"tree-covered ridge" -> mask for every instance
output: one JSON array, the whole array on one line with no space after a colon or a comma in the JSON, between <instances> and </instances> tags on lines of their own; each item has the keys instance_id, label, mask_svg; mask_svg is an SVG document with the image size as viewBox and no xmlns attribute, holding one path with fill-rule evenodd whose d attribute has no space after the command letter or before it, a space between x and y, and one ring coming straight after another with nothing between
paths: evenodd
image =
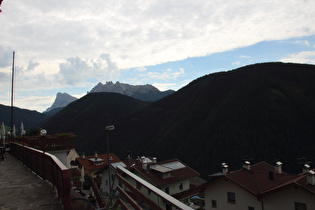
<instances>
[{"instance_id":1,"label":"tree-covered ridge","mask_svg":"<svg viewBox=\"0 0 315 210\"><path fill-rule=\"evenodd\" d=\"M243 157L247 156L254 162L264 160L271 163L279 158L284 164L284 170L295 172L301 169L297 164L297 158L304 156L310 160L315 160L314 152L315 124L315 65L273 63L265 63L252 65L230 71L216 73L207 75L196 80L174 93L156 102L149 104L117 94L91 94L69 105L47 123L47 130L53 132L72 132L79 136L75 144L80 152L92 153L96 150L101 153L106 151L105 143L106 139L105 125L114 124L116 129L110 133L110 150L123 160L127 155L127 151L131 151L134 155L146 155L155 156L162 160L177 157L205 176L206 175L220 170L220 162L225 161L232 169L239 167Z\"/></svg>"}]
</instances>

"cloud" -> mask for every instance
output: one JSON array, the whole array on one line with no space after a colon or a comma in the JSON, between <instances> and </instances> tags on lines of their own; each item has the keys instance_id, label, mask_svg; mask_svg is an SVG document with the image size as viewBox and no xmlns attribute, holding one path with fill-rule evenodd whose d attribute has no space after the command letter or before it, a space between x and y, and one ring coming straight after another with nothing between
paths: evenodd
<instances>
[{"instance_id":1,"label":"cloud","mask_svg":"<svg viewBox=\"0 0 315 210\"><path fill-rule=\"evenodd\" d=\"M129 68L152 65L173 61L181 60L190 57L205 56L216 52L220 52L254 44L262 41L286 39L293 37L310 35L315 33L315 26L312 21L314 12L315 2L311 1L280 1L264 0L257 2L250 2L242 0L236 2L231 0L223 1L215 0L210 2L203 0L191 1L187 0L179 1L160 1L156 0L150 1L129 1L125 0L118 2L113 0L103 1L90 1L70 0L61 4L54 1L49 1L44 3L33 0L27 1L18 0L6 2L6 10L2 16L4 24L2 28L2 39L7 40L3 46L20 46L20 51L27 52L28 56L38 56L48 59L71 57L75 54L80 58L92 59L102 51L110 52L112 59L119 68Z\"/></svg>"},{"instance_id":2,"label":"cloud","mask_svg":"<svg viewBox=\"0 0 315 210\"><path fill-rule=\"evenodd\" d=\"M0 68L5 67L7 67L11 65L12 61L12 50L8 48L5 48L0 45Z\"/></svg>"},{"instance_id":3,"label":"cloud","mask_svg":"<svg viewBox=\"0 0 315 210\"><path fill-rule=\"evenodd\" d=\"M32 60L30 60L27 67L26 71L30 71L35 69L35 67L39 66L39 62L35 62Z\"/></svg>"},{"instance_id":4,"label":"cloud","mask_svg":"<svg viewBox=\"0 0 315 210\"><path fill-rule=\"evenodd\" d=\"M174 91L174 87L176 87L176 83L153 83L152 85L157 88L161 91L165 91L171 89L173 89ZM178 88L175 88L176 89Z\"/></svg>"},{"instance_id":5,"label":"cloud","mask_svg":"<svg viewBox=\"0 0 315 210\"><path fill-rule=\"evenodd\" d=\"M259 42L311 36L315 34L314 13L315 1L275 1L271 0L251 1L242 0L236 1L228 0L224 1L216 0L184 0L180 1L142 0L131 1L101 0L86 1L80 0L68 0L61 3L53 0L41 1L35 0L6 1L2 6L3 11L0 16L1 23L0 65L1 81L9 76L8 70L12 59L12 48L16 51L18 56L17 63L19 77L18 88L40 89L54 89L72 86L83 86L87 87L90 81L100 81L117 80L121 73L121 69L135 69L143 78L131 75L137 83L145 78L145 82L172 84L176 78L184 79L185 71L172 66L173 70L149 71L149 66L196 57L200 57L252 45ZM312 54L303 53L292 55L286 59L298 58L303 61L312 60ZM304 40L302 44L311 47L315 44ZM1 82L0 87L5 88L10 85ZM234 60L244 62L242 57Z\"/></svg>"},{"instance_id":6,"label":"cloud","mask_svg":"<svg viewBox=\"0 0 315 210\"><path fill-rule=\"evenodd\" d=\"M147 70L145 67L138 67L140 68L136 68L135 70L141 72L143 72Z\"/></svg>"},{"instance_id":7,"label":"cloud","mask_svg":"<svg viewBox=\"0 0 315 210\"><path fill-rule=\"evenodd\" d=\"M295 53L281 59L279 60L282 62L302 63L315 64L315 51L305 51L303 52Z\"/></svg>"},{"instance_id":8,"label":"cloud","mask_svg":"<svg viewBox=\"0 0 315 210\"><path fill-rule=\"evenodd\" d=\"M143 78L145 78L153 80L173 80L178 78L179 77L184 75L185 73L183 68L181 68L177 70L172 70L170 68L163 72L149 72L145 74L143 74L139 75Z\"/></svg>"},{"instance_id":9,"label":"cloud","mask_svg":"<svg viewBox=\"0 0 315 210\"><path fill-rule=\"evenodd\" d=\"M307 40L303 40L305 41L296 41L294 42L295 44L304 45L308 47L311 47L311 45L309 41Z\"/></svg>"},{"instance_id":10,"label":"cloud","mask_svg":"<svg viewBox=\"0 0 315 210\"><path fill-rule=\"evenodd\" d=\"M119 75L120 71L114 62L111 61L109 54L101 54L98 59L92 60L82 59L78 57L73 57L66 59L66 62L59 64L59 72L55 77L58 82L62 84L69 85L76 85L86 81L91 78L96 78L99 80L116 80Z\"/></svg>"},{"instance_id":11,"label":"cloud","mask_svg":"<svg viewBox=\"0 0 315 210\"><path fill-rule=\"evenodd\" d=\"M231 64L233 65L238 65L242 62L240 61L236 61Z\"/></svg>"}]
</instances>

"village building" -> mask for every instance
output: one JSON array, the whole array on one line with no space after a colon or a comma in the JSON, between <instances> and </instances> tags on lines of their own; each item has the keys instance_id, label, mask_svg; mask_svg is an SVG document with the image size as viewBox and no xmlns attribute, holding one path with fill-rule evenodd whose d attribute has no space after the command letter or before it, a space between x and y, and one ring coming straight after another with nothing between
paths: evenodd
<instances>
[{"instance_id":1,"label":"village building","mask_svg":"<svg viewBox=\"0 0 315 210\"><path fill-rule=\"evenodd\" d=\"M107 166L108 162L108 158L107 154L97 154L97 152L96 151L94 155L86 156L84 154L76 159L77 164L80 170L82 170L83 167L85 172L86 173L87 173L93 177L94 175L95 177L95 173ZM109 154L109 159L111 163L114 163L121 162L121 161L117 156L112 153Z\"/></svg>"},{"instance_id":2,"label":"village building","mask_svg":"<svg viewBox=\"0 0 315 210\"><path fill-rule=\"evenodd\" d=\"M199 191L191 191L191 189L196 187L196 183L202 184L207 182L199 177L199 173L194 170L185 164L181 161L177 159L173 159L164 161L157 162L156 158L143 157L139 157L135 160L128 160L124 163L127 165L127 169L134 174L161 190L170 195L177 195L184 192L189 192L179 198L184 203L189 203L190 196L195 195ZM167 204L160 200L160 197L153 193L148 188L144 187L140 184L134 180L127 177L127 180L144 194L148 196L152 200L160 205L164 208L167 208ZM197 178L198 182L195 182Z\"/></svg>"},{"instance_id":3,"label":"village building","mask_svg":"<svg viewBox=\"0 0 315 210\"><path fill-rule=\"evenodd\" d=\"M276 210L280 209L295 210L306 210L315 209L315 173L313 170L309 170L309 165L306 164L303 173L299 174L288 174L282 171L282 163L280 162L273 166L265 162L261 162L251 165L249 161L245 161L242 168L232 172L228 172L228 166L225 164L222 165L223 175L205 185L205 201L206 209L214 209L235 210L239 209L258 210Z\"/></svg>"}]
</instances>

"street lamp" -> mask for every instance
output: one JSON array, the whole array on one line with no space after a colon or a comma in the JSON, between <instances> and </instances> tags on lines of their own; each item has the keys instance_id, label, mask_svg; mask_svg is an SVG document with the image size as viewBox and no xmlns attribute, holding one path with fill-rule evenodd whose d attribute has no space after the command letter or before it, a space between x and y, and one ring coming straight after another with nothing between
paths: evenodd
<instances>
[{"instance_id":1,"label":"street lamp","mask_svg":"<svg viewBox=\"0 0 315 210\"><path fill-rule=\"evenodd\" d=\"M42 146L43 153L42 157L43 159L42 164L43 164L42 166L43 170L42 177L44 181L45 177L45 142L46 144L45 139L46 134L47 136L47 131L45 129L41 129L40 131L40 135L42 138L42 142L43 148Z\"/></svg>"},{"instance_id":2,"label":"street lamp","mask_svg":"<svg viewBox=\"0 0 315 210\"><path fill-rule=\"evenodd\" d=\"M111 185L111 181L110 168L110 164L109 149L109 137L108 135L109 131L114 130L115 126L114 128L114 125L108 125L110 126L106 126L105 129L107 132L107 150L108 166L108 172L109 176L108 174L109 178L108 180L109 182L108 181L109 187L109 195L108 204L110 208L111 206L111 190L112 192Z\"/></svg>"}]
</instances>

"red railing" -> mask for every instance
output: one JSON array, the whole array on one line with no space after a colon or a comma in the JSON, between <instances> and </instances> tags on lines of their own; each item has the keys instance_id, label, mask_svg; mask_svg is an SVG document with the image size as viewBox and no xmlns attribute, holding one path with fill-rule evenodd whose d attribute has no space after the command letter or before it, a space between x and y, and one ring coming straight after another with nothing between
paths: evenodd
<instances>
[{"instance_id":1,"label":"red railing","mask_svg":"<svg viewBox=\"0 0 315 210\"><path fill-rule=\"evenodd\" d=\"M34 136L30 137L26 136L17 138L14 139L14 143L15 142L37 149L44 151L66 150L69 149L69 150L73 148L73 139L77 136L73 135L68 135L70 136L43 136L45 137L38 136Z\"/></svg>"},{"instance_id":2,"label":"red railing","mask_svg":"<svg viewBox=\"0 0 315 210\"><path fill-rule=\"evenodd\" d=\"M26 146L24 146L18 143L10 143L10 153L14 156L34 172L45 180L47 180L52 183L53 186L56 187L58 193L58 197L62 202L65 210L71 210L70 199L70 192L71 186L69 169L61 163L59 159L49 153Z\"/></svg>"}]
</instances>

